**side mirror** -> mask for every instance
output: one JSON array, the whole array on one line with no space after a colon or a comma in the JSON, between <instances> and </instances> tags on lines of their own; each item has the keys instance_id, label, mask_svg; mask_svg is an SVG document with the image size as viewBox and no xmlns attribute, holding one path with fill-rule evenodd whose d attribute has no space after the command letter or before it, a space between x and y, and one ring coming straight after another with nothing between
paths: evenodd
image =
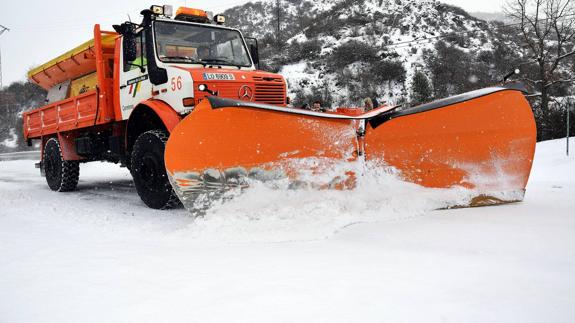
<instances>
[{"instance_id":1,"label":"side mirror","mask_svg":"<svg viewBox=\"0 0 575 323\"><path fill-rule=\"evenodd\" d=\"M137 48L136 35L132 34L125 34L123 37L123 58L125 62L131 62L135 60L137 56Z\"/></svg>"},{"instance_id":2,"label":"side mirror","mask_svg":"<svg viewBox=\"0 0 575 323\"><path fill-rule=\"evenodd\" d=\"M113 25L114 30L119 34L122 35L123 54L123 58L125 62L130 62L135 60L137 55L137 41L136 36L137 38L136 31L137 25L130 22L126 22L119 25Z\"/></svg>"},{"instance_id":3,"label":"side mirror","mask_svg":"<svg viewBox=\"0 0 575 323\"><path fill-rule=\"evenodd\" d=\"M249 38L245 38L249 48L251 58L256 66L257 69L259 69L259 57L258 42L256 38L247 37Z\"/></svg>"}]
</instances>

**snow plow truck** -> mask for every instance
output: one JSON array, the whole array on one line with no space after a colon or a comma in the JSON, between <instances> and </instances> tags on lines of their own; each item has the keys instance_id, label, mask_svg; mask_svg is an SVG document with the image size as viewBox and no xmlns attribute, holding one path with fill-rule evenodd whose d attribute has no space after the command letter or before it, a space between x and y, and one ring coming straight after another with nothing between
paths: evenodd
<instances>
[{"instance_id":1,"label":"snow plow truck","mask_svg":"<svg viewBox=\"0 0 575 323\"><path fill-rule=\"evenodd\" d=\"M79 164L92 161L119 162L130 170L137 191L143 202L151 208L164 209L183 203L190 211L206 207L206 200L234 188L249 186L252 181L288 181L290 186L324 189L349 189L355 186L362 169L390 169L403 180L431 188L462 187L473 194L467 204L473 206L519 201L523 198L534 155L536 132L533 114L520 85L510 84L487 88L404 109L385 105L360 113L344 108L331 113L310 111L291 107L286 92L286 82L282 76L259 70L257 40L243 37L239 30L225 26L225 16L211 14L200 9L180 8L174 14L171 6L153 6L141 12L144 20L139 24L128 22L114 26L114 31L103 31L95 24L93 39L30 71L29 80L48 90L47 105L24 113L24 135L30 146L33 140L41 140L41 161L37 164L51 189L62 192L75 190L79 179Z\"/></svg>"}]
</instances>

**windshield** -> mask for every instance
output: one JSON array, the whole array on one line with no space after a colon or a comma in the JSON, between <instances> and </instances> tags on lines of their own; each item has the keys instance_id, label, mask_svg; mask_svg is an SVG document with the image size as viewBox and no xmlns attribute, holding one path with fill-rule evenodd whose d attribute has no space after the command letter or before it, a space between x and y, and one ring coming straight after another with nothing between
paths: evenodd
<instances>
[{"instance_id":1,"label":"windshield","mask_svg":"<svg viewBox=\"0 0 575 323\"><path fill-rule=\"evenodd\" d=\"M194 63L208 65L228 65L246 67L250 67L251 63L240 34L238 31L212 27L208 26L158 21L155 24L155 32L156 48L160 61L167 62Z\"/></svg>"}]
</instances>

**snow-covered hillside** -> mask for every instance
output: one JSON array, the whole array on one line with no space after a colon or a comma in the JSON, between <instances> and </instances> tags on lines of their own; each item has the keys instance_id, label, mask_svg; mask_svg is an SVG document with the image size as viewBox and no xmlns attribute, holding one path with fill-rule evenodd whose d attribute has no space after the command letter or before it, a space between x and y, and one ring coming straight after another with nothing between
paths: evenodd
<instances>
[{"instance_id":1,"label":"snow-covered hillside","mask_svg":"<svg viewBox=\"0 0 575 323\"><path fill-rule=\"evenodd\" d=\"M183 210L157 211L145 208L137 197L127 171L111 164L95 163L84 165L78 192L56 193L50 191L30 161L0 161L0 322L417 322L573 322L575 318L575 247L575 217L572 211L575 205L575 156L564 157L564 140L538 143L533 171L524 202L493 207L433 211L437 197L433 194L407 194L403 186L390 185L376 195L371 191L351 193L355 200L336 193L308 192L304 194L258 190L250 192L198 219L194 219Z\"/></svg>"},{"instance_id":2,"label":"snow-covered hillside","mask_svg":"<svg viewBox=\"0 0 575 323\"><path fill-rule=\"evenodd\" d=\"M230 24L243 30L247 35L258 37L263 43L261 47L267 68L276 69L287 78L291 97L299 102L303 99L320 98L333 104L356 104L365 96L375 97L379 100L400 103L413 101L413 76L418 71L424 73L435 85L448 86L447 90L435 89L435 97L458 93L499 81L509 70L509 60L516 59L519 51L513 42L502 38L496 26L471 16L462 9L433 0L333 0L323 1L297 0L282 2L279 18L281 32L278 40L277 31L278 15L275 1L259 1L232 8L225 12L230 19ZM447 43L450 51L458 55L461 67L448 72L459 75L459 79L453 75L443 78L434 71L429 57L435 56L449 67L450 63L438 54L436 47L439 41Z\"/></svg>"}]
</instances>

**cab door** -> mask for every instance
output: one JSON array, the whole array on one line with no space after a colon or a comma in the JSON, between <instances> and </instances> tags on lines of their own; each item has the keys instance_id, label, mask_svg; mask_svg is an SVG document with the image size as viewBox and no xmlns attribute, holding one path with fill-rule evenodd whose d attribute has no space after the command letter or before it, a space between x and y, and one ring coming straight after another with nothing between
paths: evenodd
<instances>
[{"instance_id":1,"label":"cab door","mask_svg":"<svg viewBox=\"0 0 575 323\"><path fill-rule=\"evenodd\" d=\"M122 115L122 119L126 120L138 103L148 99L152 96L152 86L149 79L146 57L145 46L145 34L141 30L136 37L136 59L132 61L124 61L124 55L120 55L121 65L119 88L120 104ZM122 53L126 49L122 43Z\"/></svg>"}]
</instances>

